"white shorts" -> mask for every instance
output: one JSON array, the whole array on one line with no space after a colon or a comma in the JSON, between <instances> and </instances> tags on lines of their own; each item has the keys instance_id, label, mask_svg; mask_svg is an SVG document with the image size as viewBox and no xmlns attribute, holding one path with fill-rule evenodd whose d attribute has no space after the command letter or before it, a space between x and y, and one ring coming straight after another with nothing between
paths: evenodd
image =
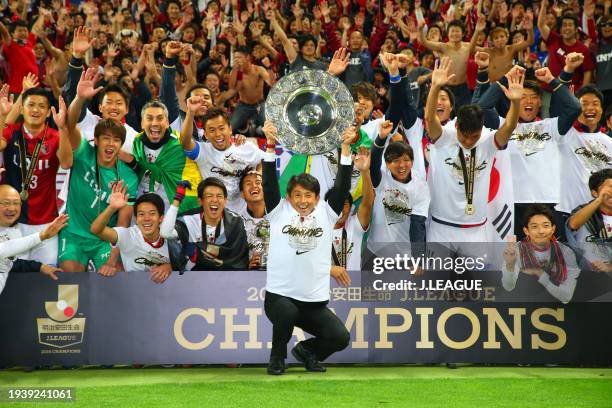
<instances>
[{"instance_id":1,"label":"white shorts","mask_svg":"<svg viewBox=\"0 0 612 408\"><path fill-rule=\"evenodd\" d=\"M37 261L45 264L57 266L58 262L58 237L56 236L46 240L29 251L20 255L20 259ZM23 224L19 224L19 228L23 236L25 236L43 231L49 224L33 225Z\"/></svg>"}]
</instances>

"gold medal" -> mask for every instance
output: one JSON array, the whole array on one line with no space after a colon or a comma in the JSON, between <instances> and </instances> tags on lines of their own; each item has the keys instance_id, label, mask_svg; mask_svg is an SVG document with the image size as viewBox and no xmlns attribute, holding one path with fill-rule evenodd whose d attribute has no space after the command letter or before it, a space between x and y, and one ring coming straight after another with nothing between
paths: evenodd
<instances>
[{"instance_id":1,"label":"gold medal","mask_svg":"<svg viewBox=\"0 0 612 408\"><path fill-rule=\"evenodd\" d=\"M22 201L26 201L27 200L29 195L28 196L28 191L24 189L20 193L20 197Z\"/></svg>"},{"instance_id":2,"label":"gold medal","mask_svg":"<svg viewBox=\"0 0 612 408\"><path fill-rule=\"evenodd\" d=\"M475 208L473 204L467 204L465 207L465 211L466 215L473 215L475 212Z\"/></svg>"}]
</instances>

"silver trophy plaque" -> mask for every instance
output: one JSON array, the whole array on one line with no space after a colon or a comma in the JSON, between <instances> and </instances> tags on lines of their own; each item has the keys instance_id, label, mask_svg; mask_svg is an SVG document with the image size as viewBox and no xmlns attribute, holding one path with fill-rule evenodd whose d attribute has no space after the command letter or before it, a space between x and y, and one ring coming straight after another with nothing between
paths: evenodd
<instances>
[{"instance_id":1,"label":"silver trophy plaque","mask_svg":"<svg viewBox=\"0 0 612 408\"><path fill-rule=\"evenodd\" d=\"M272 121L278 131L278 139L291 151L304 154L320 154L334 150L340 146L343 132L354 123L354 101L348 89L337 77L320 70L305 70L295 72L281 78L273 87L269 93L265 103L265 113L266 119Z\"/></svg>"}]
</instances>

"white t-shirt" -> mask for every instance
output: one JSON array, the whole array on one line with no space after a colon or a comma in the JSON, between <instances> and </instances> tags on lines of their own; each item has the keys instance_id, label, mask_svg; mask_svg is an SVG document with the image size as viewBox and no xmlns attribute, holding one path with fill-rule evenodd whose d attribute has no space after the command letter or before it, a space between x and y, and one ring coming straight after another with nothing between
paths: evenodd
<instances>
[{"instance_id":1,"label":"white t-shirt","mask_svg":"<svg viewBox=\"0 0 612 408\"><path fill-rule=\"evenodd\" d=\"M589 263L603 261L612 262L612 246L608 243L598 242L597 237L592 234L588 229L586 223L576 231L572 233L577 243L578 248ZM612 237L612 216L604 214L601 214L603 219L603 227L606 232L600 232L600 236L605 237Z\"/></svg>"},{"instance_id":2,"label":"white t-shirt","mask_svg":"<svg viewBox=\"0 0 612 408\"><path fill-rule=\"evenodd\" d=\"M381 182L377 187L368 242L374 244L399 242L404 243L410 242L410 223L411 215L417 215L427 218L430 204L430 194L428 185L423 179L413 178L406 184L395 180L387 168L382 174ZM369 248L374 250L374 245Z\"/></svg>"},{"instance_id":3,"label":"white t-shirt","mask_svg":"<svg viewBox=\"0 0 612 408\"><path fill-rule=\"evenodd\" d=\"M184 121L182 116L180 113L175 120L170 124L170 128L180 134L182 129L182 125ZM204 137L204 130L196 127L198 135L202 140Z\"/></svg>"},{"instance_id":4,"label":"white t-shirt","mask_svg":"<svg viewBox=\"0 0 612 408\"><path fill-rule=\"evenodd\" d=\"M569 132L560 140L561 164L561 195L559 204L556 208L560 211L570 213L575 208L592 200L591 192L588 186L588 181L591 174L603 169L612 167L612 138L601 132L593 133L580 132L572 127Z\"/></svg>"},{"instance_id":5,"label":"white t-shirt","mask_svg":"<svg viewBox=\"0 0 612 408\"><path fill-rule=\"evenodd\" d=\"M267 257L270 229L269 223L266 217L260 218L254 218L245 207L239 214L243 219L246 232L249 250L249 260L256 254L261 254Z\"/></svg>"},{"instance_id":6,"label":"white t-shirt","mask_svg":"<svg viewBox=\"0 0 612 408\"><path fill-rule=\"evenodd\" d=\"M372 141L373 141L378 137L380 129L380 124L385 120L384 116L383 118L375 119L369 121L361 126L360 129L364 131Z\"/></svg>"},{"instance_id":7,"label":"white t-shirt","mask_svg":"<svg viewBox=\"0 0 612 408\"><path fill-rule=\"evenodd\" d=\"M456 129L452 126L447 125L442 128L442 134L430 148L430 163L428 179L431 195L431 215L443 221L459 224L480 224L486 221L490 176L494 159L497 149L494 137L495 131L483 127L481 136L476 145L473 197L474 212L471 216L464 213L467 203L464 185L462 168L458 154L460 147L464 155L468 172L470 167L469 155L472 149L464 149L458 142Z\"/></svg>"},{"instance_id":8,"label":"white t-shirt","mask_svg":"<svg viewBox=\"0 0 612 408\"><path fill-rule=\"evenodd\" d=\"M11 227L0 227L0 293L1 293L8 278L8 274L13 265L15 258L21 253L26 252L41 242L39 234L33 234L23 238L20 230L18 226ZM9 243L8 241L14 241Z\"/></svg>"},{"instance_id":9,"label":"white t-shirt","mask_svg":"<svg viewBox=\"0 0 612 408\"><path fill-rule=\"evenodd\" d=\"M558 144L561 138L571 136L561 136L558 131L558 118L551 118L529 123L518 123L509 141L508 148L511 158L515 203L558 203L560 199L560 165Z\"/></svg>"},{"instance_id":10,"label":"white t-shirt","mask_svg":"<svg viewBox=\"0 0 612 408\"><path fill-rule=\"evenodd\" d=\"M227 150L220 151L213 147L211 143L195 142L196 148L187 155L192 155L196 156L194 160L198 166L203 179L210 177L217 177L223 181L227 189L228 194L226 207L236 212L240 212L246 205L240 194L239 183L244 170L248 167L254 168L259 165L263 157L264 152L252 143L246 143L240 146L231 145Z\"/></svg>"},{"instance_id":11,"label":"white t-shirt","mask_svg":"<svg viewBox=\"0 0 612 408\"><path fill-rule=\"evenodd\" d=\"M167 239L159 238L165 241L158 249L146 242L138 226L135 225L129 228L121 227L113 227L117 234L117 241L116 246L119 248L124 268L127 272L137 272L148 271L152 266L170 263Z\"/></svg>"},{"instance_id":12,"label":"white t-shirt","mask_svg":"<svg viewBox=\"0 0 612 408\"><path fill-rule=\"evenodd\" d=\"M352 215L349 216L343 228L335 229L333 231L333 247L338 260L342 260L343 246L343 231L346 231L346 238L345 242L346 250L346 261L347 271L361 271L361 251L363 236L367 230L364 230L356 213Z\"/></svg>"},{"instance_id":13,"label":"white t-shirt","mask_svg":"<svg viewBox=\"0 0 612 408\"><path fill-rule=\"evenodd\" d=\"M268 257L266 290L276 294L307 302L329 301L332 238L334 226L339 216L329 205L326 201L321 198L311 214L302 218L286 199L282 199L277 207L267 215L270 223L270 240Z\"/></svg>"},{"instance_id":14,"label":"white t-shirt","mask_svg":"<svg viewBox=\"0 0 612 408\"><path fill-rule=\"evenodd\" d=\"M411 174L413 178L419 178L424 181L426 178L425 159L423 149L423 141L424 129L423 120L418 117L411 128L407 129L404 128L406 137L413 150L414 158Z\"/></svg>"},{"instance_id":15,"label":"white t-shirt","mask_svg":"<svg viewBox=\"0 0 612 408\"><path fill-rule=\"evenodd\" d=\"M77 124L82 136L92 145L94 144L94 134L95 128L101 119L100 117L92 113L87 108L85 116L82 121ZM58 171L57 186L61 180L60 194L57 196L65 202L68 196L70 169L63 169L60 167ZM121 148L122 151L132 154L133 152L133 143L138 132L129 125L128 124L124 124L126 131L126 138L124 143Z\"/></svg>"},{"instance_id":16,"label":"white t-shirt","mask_svg":"<svg viewBox=\"0 0 612 408\"><path fill-rule=\"evenodd\" d=\"M339 155L337 151L336 150L318 155L313 155L311 159L310 172L319 182L320 186L320 196L324 197L328 190L332 188L334 184L337 175L339 159ZM350 191L353 192L357 187L361 174L359 170L354 167L351 176L351 184Z\"/></svg>"},{"instance_id":17,"label":"white t-shirt","mask_svg":"<svg viewBox=\"0 0 612 408\"><path fill-rule=\"evenodd\" d=\"M164 202L165 208L169 208L169 201L163 185L156 181L153 191L150 191L150 177L146 172L142 178L138 190L138 196L149 192L153 192L157 194L161 197ZM144 145L144 153L146 158L149 163L154 163L159 155L162 149L162 147L155 150L148 147Z\"/></svg>"}]
</instances>

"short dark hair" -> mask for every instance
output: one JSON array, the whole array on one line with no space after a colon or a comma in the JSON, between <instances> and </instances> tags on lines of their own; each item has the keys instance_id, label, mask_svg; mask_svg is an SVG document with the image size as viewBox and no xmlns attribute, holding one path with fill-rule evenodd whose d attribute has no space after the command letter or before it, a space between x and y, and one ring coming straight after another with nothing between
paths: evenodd
<instances>
[{"instance_id":1,"label":"short dark hair","mask_svg":"<svg viewBox=\"0 0 612 408\"><path fill-rule=\"evenodd\" d=\"M113 92L120 94L124 99L126 104L129 108L130 98L130 93L126 90L124 86L117 82L113 82L108 84L104 87L100 93L99 98L99 102L101 103L103 99L108 93Z\"/></svg>"},{"instance_id":2,"label":"short dark hair","mask_svg":"<svg viewBox=\"0 0 612 408\"><path fill-rule=\"evenodd\" d=\"M464 105L460 107L457 113L457 119L456 121L458 130L464 133L477 131L482 129L484 124L484 115L482 110L479 105L471 104L468 105Z\"/></svg>"},{"instance_id":3,"label":"short dark hair","mask_svg":"<svg viewBox=\"0 0 612 408\"><path fill-rule=\"evenodd\" d=\"M528 89L534 91L537 95L541 97L542 91L541 87L539 85L536 81L532 80L525 80L523 85L524 89Z\"/></svg>"},{"instance_id":4,"label":"short dark hair","mask_svg":"<svg viewBox=\"0 0 612 408\"><path fill-rule=\"evenodd\" d=\"M194 91L198 89L204 89L208 91L211 97L213 104L215 103L214 96L213 92L205 85L201 83L196 83L189 88L185 94L185 100L189 99L192 95L190 94ZM207 72L207 74L209 73L211 72Z\"/></svg>"},{"instance_id":5,"label":"short dark hair","mask_svg":"<svg viewBox=\"0 0 612 408\"><path fill-rule=\"evenodd\" d=\"M9 26L9 31L11 34L15 31L17 27L25 27L29 32L28 25L24 20L19 19L19 20L12 21Z\"/></svg>"},{"instance_id":6,"label":"short dark hair","mask_svg":"<svg viewBox=\"0 0 612 408\"><path fill-rule=\"evenodd\" d=\"M24 104L29 97L34 96L41 96L46 98L48 102L49 107L51 106L54 100L53 95L50 90L45 88L39 87L34 87L36 88L31 88L22 93L22 103Z\"/></svg>"},{"instance_id":7,"label":"short dark hair","mask_svg":"<svg viewBox=\"0 0 612 408\"><path fill-rule=\"evenodd\" d=\"M612 179L612 168L608 168L597 171L590 176L588 184L591 191L597 191L604 182L608 179Z\"/></svg>"},{"instance_id":8,"label":"short dark hair","mask_svg":"<svg viewBox=\"0 0 612 408\"><path fill-rule=\"evenodd\" d=\"M528 225L531 218L537 215L542 215L548 218L551 223L555 225L553 212L547 205L541 204L530 204L525 210L523 217L523 225L526 229Z\"/></svg>"},{"instance_id":9,"label":"short dark hair","mask_svg":"<svg viewBox=\"0 0 612 408\"><path fill-rule=\"evenodd\" d=\"M450 32L450 29L453 27L457 27L461 29L463 34L465 31L464 23L460 20L454 20L449 23L447 28L447 32Z\"/></svg>"},{"instance_id":10,"label":"short dark hair","mask_svg":"<svg viewBox=\"0 0 612 408\"><path fill-rule=\"evenodd\" d=\"M577 16L571 13L566 13L562 15L559 21L559 25L563 24L563 20L569 20L573 21L575 28L578 29L579 27L579 20Z\"/></svg>"},{"instance_id":11,"label":"short dark hair","mask_svg":"<svg viewBox=\"0 0 612 408\"><path fill-rule=\"evenodd\" d=\"M94 132L94 138L96 139L106 132L110 132L114 136L121 138L122 146L125 141L126 137L126 130L124 125L118 121L113 119L108 118L106 119L101 119L95 127Z\"/></svg>"},{"instance_id":12,"label":"short dark hair","mask_svg":"<svg viewBox=\"0 0 612 408\"><path fill-rule=\"evenodd\" d=\"M602 93L595 85L589 84L588 84L579 89L574 96L578 99L587 94L592 94L596 96L599 100L601 105L603 106L604 104L604 98Z\"/></svg>"},{"instance_id":13,"label":"short dark hair","mask_svg":"<svg viewBox=\"0 0 612 408\"><path fill-rule=\"evenodd\" d=\"M302 35L297 38L299 50L301 51L303 47L308 41L312 41L316 47L317 41L313 35L309 34L305 34L303 35Z\"/></svg>"},{"instance_id":14,"label":"short dark hair","mask_svg":"<svg viewBox=\"0 0 612 408\"><path fill-rule=\"evenodd\" d=\"M214 107L210 109L209 109L206 114L202 117L202 123L205 129L206 124L209 120L214 119L218 117L223 117L223 118L229 126L230 122L229 119L226 114L223 110L219 108Z\"/></svg>"},{"instance_id":15,"label":"short dark hair","mask_svg":"<svg viewBox=\"0 0 612 408\"><path fill-rule=\"evenodd\" d=\"M263 175L254 168L249 166L249 167L245 168L241 176L239 183L239 190L242 191L246 177L254 175L259 176L261 179Z\"/></svg>"},{"instance_id":16,"label":"short dark hair","mask_svg":"<svg viewBox=\"0 0 612 408\"><path fill-rule=\"evenodd\" d=\"M206 188L210 186L214 186L220 188L223 192L225 198L227 198L227 189L225 185L222 180L216 177L208 177L199 183L197 190L198 198L203 199L203 195Z\"/></svg>"},{"instance_id":17,"label":"short dark hair","mask_svg":"<svg viewBox=\"0 0 612 408\"><path fill-rule=\"evenodd\" d=\"M145 193L136 199L134 206L134 211L137 212L139 205L143 203L150 203L154 205L158 211L159 215L163 216L165 211L165 205L163 200L158 194L154 193Z\"/></svg>"},{"instance_id":18,"label":"short dark hair","mask_svg":"<svg viewBox=\"0 0 612 408\"><path fill-rule=\"evenodd\" d=\"M250 47L246 46L238 46L240 47L235 48L233 52L236 53L241 53L248 57L249 56L251 55L252 50Z\"/></svg>"},{"instance_id":19,"label":"short dark hair","mask_svg":"<svg viewBox=\"0 0 612 408\"><path fill-rule=\"evenodd\" d=\"M354 101L358 101L359 94L360 95L372 101L373 104L376 104L377 96L376 88L372 84L368 82L363 81L353 84L351 87L351 93Z\"/></svg>"},{"instance_id":20,"label":"short dark hair","mask_svg":"<svg viewBox=\"0 0 612 408\"><path fill-rule=\"evenodd\" d=\"M604 117L607 120L611 115L612 117L612 104L606 108L606 109Z\"/></svg>"},{"instance_id":21,"label":"short dark hair","mask_svg":"<svg viewBox=\"0 0 612 408\"><path fill-rule=\"evenodd\" d=\"M408 144L402 141L394 141L389 143L384 153L384 159L387 164L407 154L411 161L414 161L414 153L412 147Z\"/></svg>"},{"instance_id":22,"label":"short dark hair","mask_svg":"<svg viewBox=\"0 0 612 408\"><path fill-rule=\"evenodd\" d=\"M320 186L319 182L315 177L310 174L306 173L300 173L302 174L292 176L289 181L287 185L287 195L291 195L292 192L298 185L309 191L313 192L318 196L320 193Z\"/></svg>"}]
</instances>

